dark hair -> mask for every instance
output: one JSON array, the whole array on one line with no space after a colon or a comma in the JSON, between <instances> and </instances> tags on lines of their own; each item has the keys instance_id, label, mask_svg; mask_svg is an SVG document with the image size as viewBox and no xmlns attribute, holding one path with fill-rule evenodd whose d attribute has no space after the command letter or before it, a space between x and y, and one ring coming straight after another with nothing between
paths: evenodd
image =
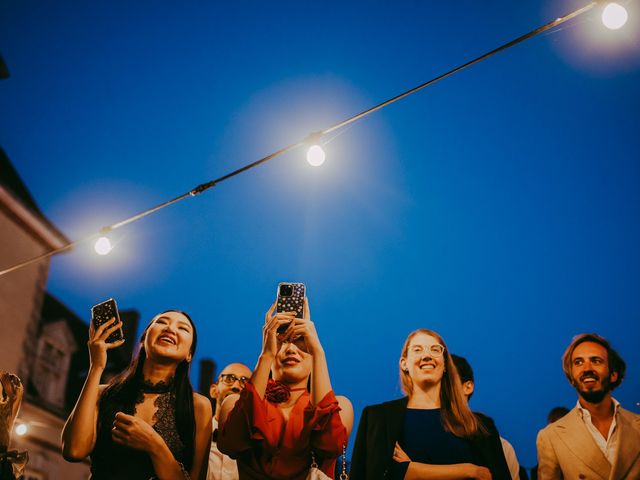
<instances>
[{"instance_id":1,"label":"dark hair","mask_svg":"<svg viewBox=\"0 0 640 480\"><path fill-rule=\"evenodd\" d=\"M473 370L468 361L463 357L455 354L451 354L451 357L455 366L457 370L462 384L466 383L468 380L474 383L474 375ZM467 396L470 400L473 394L473 392Z\"/></svg>"},{"instance_id":2,"label":"dark hair","mask_svg":"<svg viewBox=\"0 0 640 480\"><path fill-rule=\"evenodd\" d=\"M567 408L563 406L558 406L553 408L552 408L548 414L547 418L548 424L550 424L558 420L566 415L570 410Z\"/></svg>"},{"instance_id":3,"label":"dark hair","mask_svg":"<svg viewBox=\"0 0 640 480\"><path fill-rule=\"evenodd\" d=\"M143 368L146 358L146 354L143 343L148 329L157 318L165 313L176 312L186 317L192 326L193 338L190 350L192 357L195 353L197 344L197 334L195 324L187 313L179 310L166 310L155 316L145 328L139 340L140 344L138 355L133 357L131 362L127 369L111 380L102 395L101 400L106 398L120 402L125 405L135 405L139 389L143 379ZM193 388L189 379L190 367L190 362L184 360L177 366L172 387L176 397L176 406L175 417L177 430L181 440L185 447L184 465L187 470L191 469L195 447L195 421L193 395Z\"/></svg>"},{"instance_id":4,"label":"dark hair","mask_svg":"<svg viewBox=\"0 0 640 480\"><path fill-rule=\"evenodd\" d=\"M626 369L626 364L619 354L613 349L608 341L603 337L595 333L584 333L574 337L571 343L563 355L563 370L569 382L573 385L573 381L571 372L573 352L578 345L587 342L592 342L600 345L607 350L609 374L615 372L618 374L616 380L610 384L611 390L613 390L620 385L625 375Z\"/></svg>"}]
</instances>

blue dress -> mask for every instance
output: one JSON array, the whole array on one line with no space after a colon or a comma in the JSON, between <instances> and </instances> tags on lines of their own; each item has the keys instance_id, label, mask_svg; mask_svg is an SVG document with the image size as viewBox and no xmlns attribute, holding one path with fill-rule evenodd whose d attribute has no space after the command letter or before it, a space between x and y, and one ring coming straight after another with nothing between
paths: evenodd
<instances>
[{"instance_id":1,"label":"blue dress","mask_svg":"<svg viewBox=\"0 0 640 480\"><path fill-rule=\"evenodd\" d=\"M415 409L407 408L404 420L404 424L398 442L401 447L412 461L428 464L446 465L464 463L472 463L478 465L484 465L482 460L469 440L457 437L444 429L441 420L440 409ZM404 479L409 463L394 463L390 473L392 479Z\"/></svg>"}]
</instances>

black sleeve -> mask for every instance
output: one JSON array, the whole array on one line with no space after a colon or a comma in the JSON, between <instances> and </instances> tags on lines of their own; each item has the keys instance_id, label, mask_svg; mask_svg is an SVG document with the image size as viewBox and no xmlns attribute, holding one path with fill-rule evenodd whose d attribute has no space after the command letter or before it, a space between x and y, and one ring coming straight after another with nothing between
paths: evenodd
<instances>
[{"instance_id":1,"label":"black sleeve","mask_svg":"<svg viewBox=\"0 0 640 480\"><path fill-rule=\"evenodd\" d=\"M369 407L365 407L362 412L358 427L356 438L352 455L349 476L350 480L358 480L367 478L366 466L367 460L367 441L368 419Z\"/></svg>"},{"instance_id":2,"label":"black sleeve","mask_svg":"<svg viewBox=\"0 0 640 480\"><path fill-rule=\"evenodd\" d=\"M488 416L474 412L478 420L484 427L488 431L488 435L480 437L477 442L475 442L481 455L487 466L490 470L492 475L492 480L511 480L511 475L505 458L499 433L493 420Z\"/></svg>"}]
</instances>

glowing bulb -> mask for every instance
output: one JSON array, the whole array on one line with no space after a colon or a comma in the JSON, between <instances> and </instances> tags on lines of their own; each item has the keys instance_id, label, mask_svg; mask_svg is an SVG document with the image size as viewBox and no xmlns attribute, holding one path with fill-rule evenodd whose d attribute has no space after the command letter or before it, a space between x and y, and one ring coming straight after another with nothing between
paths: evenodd
<instances>
[{"instance_id":1,"label":"glowing bulb","mask_svg":"<svg viewBox=\"0 0 640 480\"><path fill-rule=\"evenodd\" d=\"M315 166L319 166L323 164L326 156L324 150L318 145L312 145L307 152L307 160L310 165Z\"/></svg>"},{"instance_id":2,"label":"glowing bulb","mask_svg":"<svg viewBox=\"0 0 640 480\"><path fill-rule=\"evenodd\" d=\"M617 3L610 3L603 9L602 16L602 21L604 25L608 28L612 30L616 30L624 26L627 21L628 17L628 13L624 7Z\"/></svg>"},{"instance_id":3,"label":"glowing bulb","mask_svg":"<svg viewBox=\"0 0 640 480\"><path fill-rule=\"evenodd\" d=\"M21 423L20 423L16 425L15 429L15 433L19 436L23 436L27 433L28 429L28 428L27 424Z\"/></svg>"},{"instance_id":4,"label":"glowing bulb","mask_svg":"<svg viewBox=\"0 0 640 480\"><path fill-rule=\"evenodd\" d=\"M94 246L94 248L97 254L102 255L107 255L112 249L113 248L109 239L110 238L104 237L100 237L96 242Z\"/></svg>"}]
</instances>

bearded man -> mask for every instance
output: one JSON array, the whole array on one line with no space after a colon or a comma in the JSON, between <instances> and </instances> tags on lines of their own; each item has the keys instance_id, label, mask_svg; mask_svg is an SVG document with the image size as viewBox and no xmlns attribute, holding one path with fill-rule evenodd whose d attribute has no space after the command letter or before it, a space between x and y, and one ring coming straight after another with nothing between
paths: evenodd
<instances>
[{"instance_id":1,"label":"bearded man","mask_svg":"<svg viewBox=\"0 0 640 480\"><path fill-rule=\"evenodd\" d=\"M626 363L604 338L596 334L582 334L575 337L563 355L563 369L569 381L578 393L578 401L575 407L566 415L539 432L537 440L539 466L538 471L538 480L557 479L568 479L635 480L640 479L640 416L622 408L619 402L612 397L611 393L624 379Z\"/></svg>"}]
</instances>

